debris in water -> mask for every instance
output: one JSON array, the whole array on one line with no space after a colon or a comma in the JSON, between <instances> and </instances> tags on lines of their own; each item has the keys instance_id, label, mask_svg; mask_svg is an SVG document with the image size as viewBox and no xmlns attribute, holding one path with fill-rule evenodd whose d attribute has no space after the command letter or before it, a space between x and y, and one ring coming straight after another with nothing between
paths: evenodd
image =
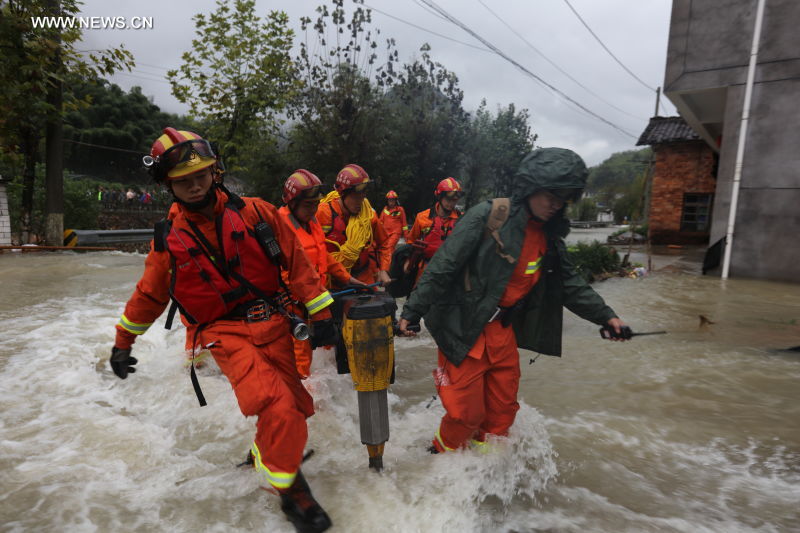
<instances>
[{"instance_id":1,"label":"debris in water","mask_svg":"<svg viewBox=\"0 0 800 533\"><path fill-rule=\"evenodd\" d=\"M700 322L699 327L701 329L708 329L708 326L715 324L716 323L711 320L703 315L699 315Z\"/></svg>"}]
</instances>

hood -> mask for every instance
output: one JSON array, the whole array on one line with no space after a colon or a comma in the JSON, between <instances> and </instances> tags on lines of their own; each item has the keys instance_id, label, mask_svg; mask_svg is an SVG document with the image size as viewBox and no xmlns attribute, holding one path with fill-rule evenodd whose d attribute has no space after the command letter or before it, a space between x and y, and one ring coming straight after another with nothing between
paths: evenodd
<instances>
[{"instance_id":1,"label":"hood","mask_svg":"<svg viewBox=\"0 0 800 533\"><path fill-rule=\"evenodd\" d=\"M523 159L515 176L512 194L512 203L522 203L526 197L542 189L583 189L586 183L588 172L585 164L581 157L573 151L562 148L540 148L531 152Z\"/></svg>"}]
</instances>

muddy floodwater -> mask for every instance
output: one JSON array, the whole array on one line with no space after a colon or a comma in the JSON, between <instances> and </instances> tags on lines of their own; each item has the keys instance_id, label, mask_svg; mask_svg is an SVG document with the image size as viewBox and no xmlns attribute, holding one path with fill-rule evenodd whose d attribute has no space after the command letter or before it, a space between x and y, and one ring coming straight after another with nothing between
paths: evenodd
<instances>
[{"instance_id":1,"label":"muddy floodwater","mask_svg":"<svg viewBox=\"0 0 800 533\"><path fill-rule=\"evenodd\" d=\"M391 433L381 475L367 470L367 454L359 439L356 398L349 376L336 375L330 353L317 352L308 385L318 413L309 420L309 448L316 452L302 467L318 499L334 520L333 531L352 532L800 532L800 353L779 350L800 345L800 285L698 276L688 252L673 250L654 261L659 269L640 279L612 278L594 287L635 331L666 330L666 335L639 337L625 344L602 341L595 326L567 313L562 359L522 352L521 408L509 438L494 441L487 455L470 450L433 457L426 450L443 411L431 379L436 349L425 328L418 338L396 340L397 380L389 392ZM182 328L163 329L163 317L134 345L138 371L123 382L106 365L118 318L143 269L144 255L101 252L0 254L0 532L292 532L280 513L278 498L261 489L264 482L253 469L236 468L252 442L254 420L241 417L229 384L213 364L198 373L209 406L199 408L184 364Z\"/></svg>"}]
</instances>

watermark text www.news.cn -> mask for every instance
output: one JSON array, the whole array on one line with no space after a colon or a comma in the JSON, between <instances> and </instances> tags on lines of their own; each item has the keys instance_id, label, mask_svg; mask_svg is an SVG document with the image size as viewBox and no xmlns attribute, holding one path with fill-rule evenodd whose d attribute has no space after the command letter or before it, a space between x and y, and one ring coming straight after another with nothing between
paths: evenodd
<instances>
[{"instance_id":1,"label":"watermark text www.news.cn","mask_svg":"<svg viewBox=\"0 0 800 533\"><path fill-rule=\"evenodd\" d=\"M104 16L53 17L41 16L31 18L33 28L50 29L98 29L125 30L129 29L136 30L153 29L153 17L147 17L135 16L131 17L117 16L108 17Z\"/></svg>"}]
</instances>

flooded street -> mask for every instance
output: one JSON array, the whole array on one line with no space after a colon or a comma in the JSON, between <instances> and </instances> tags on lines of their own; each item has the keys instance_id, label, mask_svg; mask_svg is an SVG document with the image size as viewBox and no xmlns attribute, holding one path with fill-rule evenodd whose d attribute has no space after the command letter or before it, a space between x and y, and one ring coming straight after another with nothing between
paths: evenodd
<instances>
[{"instance_id":1,"label":"flooded street","mask_svg":"<svg viewBox=\"0 0 800 533\"><path fill-rule=\"evenodd\" d=\"M359 441L356 399L349 376L337 376L330 353L317 354L308 383L318 413L309 420L309 448L316 452L302 468L316 496L335 523L331 531L460 532L800 532L800 353L777 350L800 345L800 285L700 277L685 268L687 250L655 260L660 269L641 279L614 278L593 286L635 331L666 330L669 334L636 338L626 344L602 341L597 327L566 312L563 358L521 352L521 408L509 438L495 441L489 454L466 451L434 457L425 451L443 411L432 382L435 346L426 330L417 338L396 340L397 380L389 393L391 436L386 448L382 475L367 470L367 453ZM183 360L183 328L163 329L164 316L133 346L138 372L124 381L115 378L107 363L118 318L143 269L144 255L102 252L0 254L0 329L0 532L56 531L288 532L293 530L280 511L278 498L262 490L257 472L234 467L244 459L254 434L254 420L242 418L228 383L213 364L198 373L209 406L199 408ZM576 241L592 230L577 230L569 241ZM701 326L700 314L714 323Z\"/></svg>"}]
</instances>

